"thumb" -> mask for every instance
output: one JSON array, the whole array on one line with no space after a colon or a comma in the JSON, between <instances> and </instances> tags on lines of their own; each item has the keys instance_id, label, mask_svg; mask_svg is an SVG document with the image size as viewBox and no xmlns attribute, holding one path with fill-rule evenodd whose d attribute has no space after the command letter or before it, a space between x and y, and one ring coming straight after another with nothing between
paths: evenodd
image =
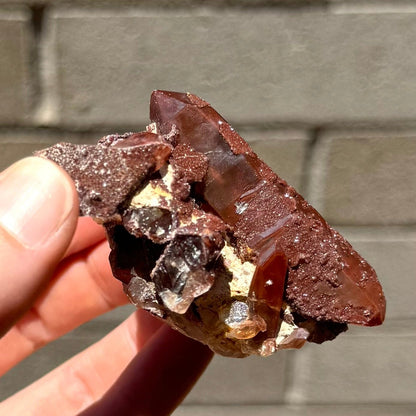
<instances>
[{"instance_id":1,"label":"thumb","mask_svg":"<svg viewBox=\"0 0 416 416\"><path fill-rule=\"evenodd\" d=\"M0 336L4 334L24 312L28 310L54 271L70 242L76 226L78 214L78 203L75 188L69 176L54 163L40 158L30 157L16 163L0 174L0 271Z\"/></svg>"}]
</instances>

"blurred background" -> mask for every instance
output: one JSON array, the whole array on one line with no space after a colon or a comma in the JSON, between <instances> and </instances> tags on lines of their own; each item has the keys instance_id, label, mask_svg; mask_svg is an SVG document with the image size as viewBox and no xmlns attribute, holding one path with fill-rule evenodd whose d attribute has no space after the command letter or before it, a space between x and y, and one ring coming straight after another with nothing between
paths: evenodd
<instances>
[{"instance_id":1,"label":"blurred background","mask_svg":"<svg viewBox=\"0 0 416 416\"><path fill-rule=\"evenodd\" d=\"M388 300L385 325L375 328L352 328L333 342L319 346L310 344L300 351L285 351L268 358L229 359L217 357L175 415L278 415L282 416L337 415L416 415L416 5L414 1L291 0L99 1L0 0L0 169L37 149L59 141L93 142L106 133L142 130L148 121L148 103L152 89L188 91L207 99L251 144L257 153L309 200L335 228L341 231L377 270ZM104 335L133 310L126 306L87 324L36 353L0 379L0 399L8 396Z\"/></svg>"}]
</instances>

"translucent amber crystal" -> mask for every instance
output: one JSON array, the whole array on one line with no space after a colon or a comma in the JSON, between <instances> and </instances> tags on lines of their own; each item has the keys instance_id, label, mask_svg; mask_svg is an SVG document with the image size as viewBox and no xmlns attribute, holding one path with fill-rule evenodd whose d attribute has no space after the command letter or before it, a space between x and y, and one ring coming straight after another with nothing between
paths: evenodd
<instances>
[{"instance_id":1,"label":"translucent amber crystal","mask_svg":"<svg viewBox=\"0 0 416 416\"><path fill-rule=\"evenodd\" d=\"M243 340L254 338L258 333L266 331L267 325L264 319L259 314L253 313L253 312L247 302L235 301L231 306L226 319L225 322L229 328L226 334L227 338L233 338Z\"/></svg>"},{"instance_id":2,"label":"translucent amber crystal","mask_svg":"<svg viewBox=\"0 0 416 416\"><path fill-rule=\"evenodd\" d=\"M260 315L266 321L268 336L274 337L278 329L280 321L280 311L282 306L287 268L287 259L284 253L278 250L274 242L260 252L257 261L257 266L251 283L248 297L251 307L255 314Z\"/></svg>"}]
</instances>

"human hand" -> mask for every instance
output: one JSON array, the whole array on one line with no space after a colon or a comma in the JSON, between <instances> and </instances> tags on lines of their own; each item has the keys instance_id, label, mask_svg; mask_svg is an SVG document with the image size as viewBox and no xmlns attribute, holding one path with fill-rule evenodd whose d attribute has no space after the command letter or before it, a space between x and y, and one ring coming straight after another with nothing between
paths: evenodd
<instances>
[{"instance_id":1,"label":"human hand","mask_svg":"<svg viewBox=\"0 0 416 416\"><path fill-rule=\"evenodd\" d=\"M78 200L73 184L67 174L51 162L38 158L27 158L16 163L0 175L0 335L0 375L39 348L93 318L127 302L120 283L112 277L108 261L108 245L102 228L88 218L78 218ZM104 338L37 381L0 404L0 414L21 415L72 415L82 413L82 415L169 415L185 396L212 358L212 353L207 347L178 333L144 311L138 310Z\"/></svg>"}]
</instances>

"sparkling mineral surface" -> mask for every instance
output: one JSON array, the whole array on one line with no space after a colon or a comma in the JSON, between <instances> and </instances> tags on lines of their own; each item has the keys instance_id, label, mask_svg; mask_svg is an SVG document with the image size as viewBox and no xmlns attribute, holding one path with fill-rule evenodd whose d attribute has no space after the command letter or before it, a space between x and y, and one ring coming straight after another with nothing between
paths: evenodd
<instances>
[{"instance_id":1,"label":"sparkling mineral surface","mask_svg":"<svg viewBox=\"0 0 416 416\"><path fill-rule=\"evenodd\" d=\"M91 216L106 228L111 249L110 262L114 276L121 281L130 300L136 305L163 319L176 329L208 345L216 352L227 356L242 357L252 354L269 355L278 349L299 348L307 341L320 343L334 338L347 328L346 324L377 325L383 321L385 313L385 300L374 270L299 194L259 159L249 146L209 104L192 94L163 91L154 91L151 98L150 112L151 122L145 132L106 136L94 146L60 143L37 154L53 160L67 170L74 181L80 197L80 214Z\"/></svg>"}]
</instances>

